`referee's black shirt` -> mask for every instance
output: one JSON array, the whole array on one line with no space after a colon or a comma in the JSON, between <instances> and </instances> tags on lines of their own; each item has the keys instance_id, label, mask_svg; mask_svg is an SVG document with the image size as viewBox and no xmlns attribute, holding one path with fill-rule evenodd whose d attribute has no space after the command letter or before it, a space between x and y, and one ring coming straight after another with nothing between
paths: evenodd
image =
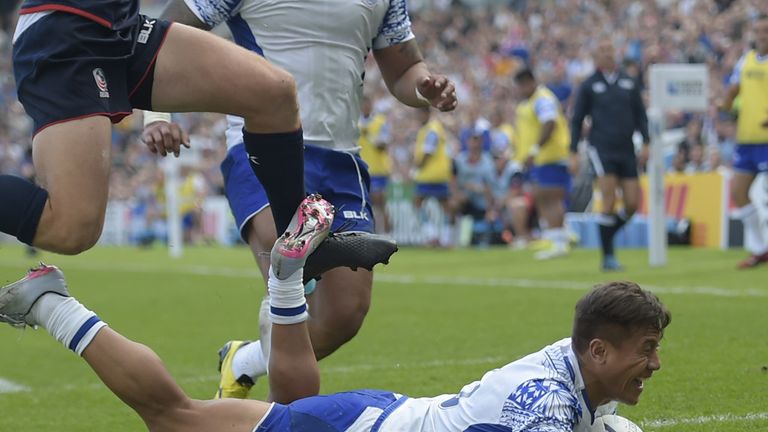
<instances>
[{"instance_id":1,"label":"referee's black shirt","mask_svg":"<svg viewBox=\"0 0 768 432\"><path fill-rule=\"evenodd\" d=\"M622 72L618 72L614 75L614 79L609 81L602 71L597 71L581 84L577 95L571 127L571 151L575 153L582 133L582 125L586 116L591 116L592 124L588 139L590 144L602 155L610 155L614 156L633 155L635 151L632 139L633 134L636 130L640 132L645 143L649 142L648 125L645 107L642 100L638 83L633 78Z\"/></svg>"}]
</instances>

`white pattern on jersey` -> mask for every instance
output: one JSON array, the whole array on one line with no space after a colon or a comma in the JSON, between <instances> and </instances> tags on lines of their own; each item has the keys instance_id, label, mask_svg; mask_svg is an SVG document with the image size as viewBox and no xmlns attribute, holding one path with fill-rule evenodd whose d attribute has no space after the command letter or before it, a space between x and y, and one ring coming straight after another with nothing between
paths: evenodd
<instances>
[{"instance_id":1,"label":"white pattern on jersey","mask_svg":"<svg viewBox=\"0 0 768 432\"><path fill-rule=\"evenodd\" d=\"M189 8L203 22L211 27L226 21L238 44L263 55L267 60L291 73L297 82L301 119L305 141L337 150L357 149L358 130L357 123L360 115L365 59L370 49L381 49L413 39L405 0L184 0ZM242 119L228 117L229 125L227 140L230 147L242 142Z\"/></svg>"},{"instance_id":2,"label":"white pattern on jersey","mask_svg":"<svg viewBox=\"0 0 768 432\"><path fill-rule=\"evenodd\" d=\"M594 419L585 396L585 388L576 357L571 348L571 339L567 338L501 368L486 373L481 380L465 386L458 395L445 395L434 398L409 399L393 412L382 424L381 431L420 432L442 431L555 432L587 432ZM600 406L596 415L615 413L616 403Z\"/></svg>"}]
</instances>

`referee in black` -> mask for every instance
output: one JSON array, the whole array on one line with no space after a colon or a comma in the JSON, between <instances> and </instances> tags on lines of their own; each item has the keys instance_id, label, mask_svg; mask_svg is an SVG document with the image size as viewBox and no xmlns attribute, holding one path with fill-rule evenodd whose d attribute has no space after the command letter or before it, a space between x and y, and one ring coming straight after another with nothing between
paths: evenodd
<instances>
[{"instance_id":1,"label":"referee in black","mask_svg":"<svg viewBox=\"0 0 768 432\"><path fill-rule=\"evenodd\" d=\"M594 59L597 71L582 84L577 94L571 128L571 156L570 167L573 176L577 175L579 169L578 144L582 135L583 122L586 116L591 117L591 128L588 135L589 156L598 177L598 183L602 196L602 212L598 221L603 256L602 267L603 271L618 271L623 269L615 257L613 241L615 235L637 210L640 196L640 188L638 178L638 159L643 164L647 161L649 138L646 111L641 95L639 82L617 68L615 48L611 40L603 39L598 44ZM633 137L634 131L639 131L644 139L640 156L636 157ZM615 212L616 197L618 188L622 190L623 211Z\"/></svg>"}]
</instances>

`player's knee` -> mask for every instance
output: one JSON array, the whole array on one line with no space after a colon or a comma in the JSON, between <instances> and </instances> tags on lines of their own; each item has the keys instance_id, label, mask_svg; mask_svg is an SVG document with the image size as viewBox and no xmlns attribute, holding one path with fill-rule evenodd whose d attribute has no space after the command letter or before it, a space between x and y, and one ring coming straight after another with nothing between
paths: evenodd
<instances>
[{"instance_id":1,"label":"player's knee","mask_svg":"<svg viewBox=\"0 0 768 432\"><path fill-rule=\"evenodd\" d=\"M103 218L99 217L81 219L79 220L60 223L55 226L56 233L53 235L55 245L53 245L55 252L67 255L76 255L86 251L93 247L98 241L101 234L103 222Z\"/></svg>"},{"instance_id":2,"label":"player's knee","mask_svg":"<svg viewBox=\"0 0 768 432\"><path fill-rule=\"evenodd\" d=\"M254 92L250 109L245 114L246 124L258 124L267 123L273 125L299 125L299 108L295 78L287 72L276 67L268 75L268 83L260 83L258 92Z\"/></svg>"},{"instance_id":3,"label":"player's knee","mask_svg":"<svg viewBox=\"0 0 768 432\"><path fill-rule=\"evenodd\" d=\"M279 116L282 120L287 122L297 120L299 116L299 109L296 82L293 76L289 73L279 68L274 74L272 87L273 89L270 107L275 116Z\"/></svg>"}]
</instances>

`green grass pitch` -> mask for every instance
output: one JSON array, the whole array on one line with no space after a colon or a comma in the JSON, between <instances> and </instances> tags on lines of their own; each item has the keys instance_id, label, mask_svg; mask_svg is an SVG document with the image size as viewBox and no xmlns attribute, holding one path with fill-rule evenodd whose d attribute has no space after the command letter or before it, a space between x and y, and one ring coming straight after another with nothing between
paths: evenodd
<instances>
[{"instance_id":1,"label":"green grass pitch","mask_svg":"<svg viewBox=\"0 0 768 432\"><path fill-rule=\"evenodd\" d=\"M662 369L648 382L639 406L622 408L621 413L642 425L645 431L768 431L768 268L740 272L733 269L743 253L680 249L670 251L670 265L662 269L649 269L645 251L625 251L620 254L629 271L616 275L601 274L595 251L576 251L571 257L551 262L535 262L528 253L498 249L442 251L405 249L397 254L388 267L378 268L371 311L358 337L322 363L323 393L358 388L382 388L417 396L453 393L488 371L569 335L574 302L595 283L614 277L635 281L657 292L673 312L673 321L662 344ZM148 250L99 247L78 257L43 256L38 258L59 266L67 273L72 293L118 331L155 349L187 392L198 399L213 396L217 385L216 350L228 339L257 337L257 309L264 290L247 249L189 248L182 259L172 261L163 249ZM102 385L85 364L41 331L17 331L6 326L0 328L0 431L143 431L141 421ZM0 284L16 280L36 261L24 257L23 250L15 246L0 247ZM258 382L253 397L264 397L265 385ZM12 385L21 386L22 391L10 392Z\"/></svg>"}]
</instances>

